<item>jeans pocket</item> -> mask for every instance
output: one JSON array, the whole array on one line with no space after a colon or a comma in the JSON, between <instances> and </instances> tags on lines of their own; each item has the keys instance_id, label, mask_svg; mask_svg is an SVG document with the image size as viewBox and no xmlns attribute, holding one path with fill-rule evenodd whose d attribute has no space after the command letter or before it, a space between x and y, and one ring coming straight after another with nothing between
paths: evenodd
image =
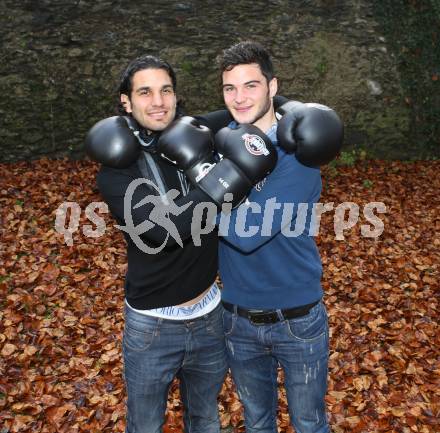
<instances>
[{"instance_id":1,"label":"jeans pocket","mask_svg":"<svg viewBox=\"0 0 440 433\"><path fill-rule=\"evenodd\" d=\"M231 335L233 330L235 326L237 316L234 314L225 309L223 309L222 313L223 331L225 336L227 336Z\"/></svg>"},{"instance_id":2,"label":"jeans pocket","mask_svg":"<svg viewBox=\"0 0 440 433\"><path fill-rule=\"evenodd\" d=\"M327 314L326 313L325 308L321 302L311 309L309 313L305 316L288 320L285 321L288 333L290 337L305 342L310 342L318 340L327 334L328 330Z\"/></svg>"},{"instance_id":3,"label":"jeans pocket","mask_svg":"<svg viewBox=\"0 0 440 433\"><path fill-rule=\"evenodd\" d=\"M139 327L135 328L126 322L125 324L123 338L123 345L126 349L138 352L141 352L146 350L152 345L155 335L157 335L157 331L158 323L154 326L145 326L145 329L140 330Z\"/></svg>"}]
</instances>

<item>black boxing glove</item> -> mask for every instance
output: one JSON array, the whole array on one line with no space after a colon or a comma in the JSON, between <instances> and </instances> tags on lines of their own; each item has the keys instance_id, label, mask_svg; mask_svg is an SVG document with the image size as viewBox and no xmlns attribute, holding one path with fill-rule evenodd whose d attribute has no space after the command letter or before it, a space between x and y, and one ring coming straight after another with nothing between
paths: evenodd
<instances>
[{"instance_id":1,"label":"black boxing glove","mask_svg":"<svg viewBox=\"0 0 440 433\"><path fill-rule=\"evenodd\" d=\"M169 160L179 168L184 171L191 183L196 184L203 176L208 171L214 166L216 162L214 152L214 138L212 132L208 127L201 125L199 121L192 117L188 116L184 116L174 121L162 132L158 141L156 149L161 156Z\"/></svg>"},{"instance_id":2,"label":"black boxing glove","mask_svg":"<svg viewBox=\"0 0 440 433\"><path fill-rule=\"evenodd\" d=\"M85 140L85 153L92 159L106 166L117 168L126 168L136 161L140 153L141 147L139 142L134 133L137 129L137 124L131 117L125 116L114 116L102 120L96 123L89 131Z\"/></svg>"},{"instance_id":3,"label":"black boxing glove","mask_svg":"<svg viewBox=\"0 0 440 433\"><path fill-rule=\"evenodd\" d=\"M220 130L215 137L215 146L218 154L233 161L246 175L253 185L259 182L273 170L277 162L277 153L270 139L256 126L249 124L240 124L234 129L227 127Z\"/></svg>"},{"instance_id":4,"label":"black boxing glove","mask_svg":"<svg viewBox=\"0 0 440 433\"><path fill-rule=\"evenodd\" d=\"M216 149L222 158L197 184L220 208L225 199L225 193L231 193L233 207L240 203L254 185L263 179L274 169L277 162L277 153L271 141L260 129L253 125L244 124L235 129L227 128L221 129L215 136Z\"/></svg>"},{"instance_id":5,"label":"black boxing glove","mask_svg":"<svg viewBox=\"0 0 440 433\"><path fill-rule=\"evenodd\" d=\"M295 153L296 158L303 164L307 166L314 167L326 164L335 158L338 154L342 146L343 138L343 124L336 112L330 108L321 104L311 103L303 103L296 101L289 101L281 106L277 111L277 117L283 116L278 122L277 133L278 144L289 153Z\"/></svg>"}]
</instances>

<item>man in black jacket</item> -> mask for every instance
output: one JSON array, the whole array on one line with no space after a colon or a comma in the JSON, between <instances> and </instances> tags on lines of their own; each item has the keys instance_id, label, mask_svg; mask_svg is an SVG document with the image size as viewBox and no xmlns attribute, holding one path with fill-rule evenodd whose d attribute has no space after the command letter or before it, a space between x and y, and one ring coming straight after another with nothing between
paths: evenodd
<instances>
[{"instance_id":1,"label":"man in black jacket","mask_svg":"<svg viewBox=\"0 0 440 433\"><path fill-rule=\"evenodd\" d=\"M173 190L179 192L179 211L169 215L169 222L176 228L181 238L171 236L165 225L150 224L143 233L134 235L127 228L124 234L127 244L128 266L125 283L125 323L123 339L124 374L128 398L126 433L158 433L162 431L169 387L174 377L180 378L181 394L185 410L184 417L185 431L193 433L218 433L220 429L218 415L217 398L227 369L225 346L221 320L220 294L216 285L218 240L215 231L201 236L200 246L195 245L190 235L193 204L209 200L203 192L189 186L182 172L157 154L156 145L161 133L177 116L176 81L174 71L168 63L152 56L143 56L131 62L123 74L120 85L120 110L135 131L142 150L132 163L121 168L113 160L101 166L97 179L98 187L113 216L122 227L129 227L126 215L130 215L132 227L154 219L152 211L157 210L156 202ZM126 200L127 193L132 199Z\"/></svg>"}]
</instances>

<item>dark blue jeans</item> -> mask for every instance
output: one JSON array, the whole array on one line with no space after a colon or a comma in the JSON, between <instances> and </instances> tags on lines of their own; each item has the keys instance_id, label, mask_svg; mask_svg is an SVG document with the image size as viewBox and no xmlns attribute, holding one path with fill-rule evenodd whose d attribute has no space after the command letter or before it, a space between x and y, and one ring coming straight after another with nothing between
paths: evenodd
<instances>
[{"instance_id":1,"label":"dark blue jeans","mask_svg":"<svg viewBox=\"0 0 440 433\"><path fill-rule=\"evenodd\" d=\"M227 368L226 351L222 326L222 308L220 304L216 309L204 316L192 320L176 321L146 316L125 307L125 324L123 340L124 373L127 391L127 416L126 433L162 433L169 386L176 375L180 380L180 387L184 408L185 433L219 433L220 429L218 413L217 397L223 383Z\"/></svg>"},{"instance_id":2,"label":"dark blue jeans","mask_svg":"<svg viewBox=\"0 0 440 433\"><path fill-rule=\"evenodd\" d=\"M268 325L253 325L248 319L225 310L223 312L223 322L228 352L228 359L232 374L240 399L244 406L246 433L276 433L277 396L277 369L279 365L283 368L290 418L297 433L330 433L326 415L324 399L327 387L328 355L328 322L324 305L319 303L305 316Z\"/></svg>"}]
</instances>

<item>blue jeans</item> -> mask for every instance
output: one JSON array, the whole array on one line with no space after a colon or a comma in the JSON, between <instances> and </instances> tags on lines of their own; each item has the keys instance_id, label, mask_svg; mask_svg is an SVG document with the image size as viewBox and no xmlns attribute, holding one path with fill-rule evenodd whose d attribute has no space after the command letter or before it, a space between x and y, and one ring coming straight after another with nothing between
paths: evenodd
<instances>
[{"instance_id":1,"label":"blue jeans","mask_svg":"<svg viewBox=\"0 0 440 433\"><path fill-rule=\"evenodd\" d=\"M297 433L330 433L326 415L324 399L327 387L328 355L328 324L325 306L320 302L305 316L268 325L253 325L248 319L226 310L223 311L223 323L226 339L228 359L232 374L240 399L244 406L246 433L277 433L276 421L278 400L277 395L277 369L279 365L283 367L290 419Z\"/></svg>"},{"instance_id":2,"label":"blue jeans","mask_svg":"<svg viewBox=\"0 0 440 433\"><path fill-rule=\"evenodd\" d=\"M220 304L216 309L204 316L191 320L176 321L146 316L125 307L125 323L123 341L124 374L128 398L127 402L126 433L158 433L162 431L169 387L176 375L180 380L180 389L184 407L184 424L186 433L219 433L220 429L218 413L217 397L223 383L227 369L226 351L222 325L222 308Z\"/></svg>"}]
</instances>

